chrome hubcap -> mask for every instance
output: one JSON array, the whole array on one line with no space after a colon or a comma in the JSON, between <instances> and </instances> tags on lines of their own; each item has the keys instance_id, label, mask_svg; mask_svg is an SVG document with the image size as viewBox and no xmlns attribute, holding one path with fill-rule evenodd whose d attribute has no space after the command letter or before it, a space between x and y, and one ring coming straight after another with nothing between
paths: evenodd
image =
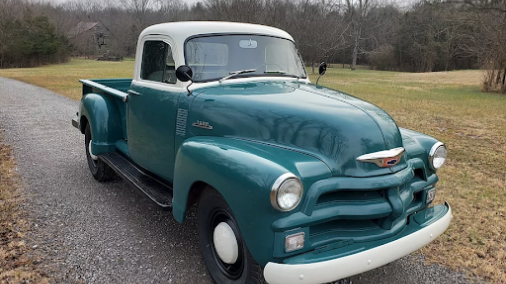
<instances>
[{"instance_id":1,"label":"chrome hubcap","mask_svg":"<svg viewBox=\"0 0 506 284\"><path fill-rule=\"evenodd\" d=\"M215 228L213 234L213 241L215 249L220 259L225 263L229 264L233 264L237 261L238 255L238 245L236 237L232 228L225 222L220 222Z\"/></svg>"}]
</instances>

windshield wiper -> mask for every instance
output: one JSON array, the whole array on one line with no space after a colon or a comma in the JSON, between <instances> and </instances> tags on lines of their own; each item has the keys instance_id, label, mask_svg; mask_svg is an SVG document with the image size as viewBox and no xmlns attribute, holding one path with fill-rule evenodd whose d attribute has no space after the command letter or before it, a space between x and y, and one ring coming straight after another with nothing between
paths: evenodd
<instances>
[{"instance_id":1,"label":"windshield wiper","mask_svg":"<svg viewBox=\"0 0 506 284\"><path fill-rule=\"evenodd\" d=\"M257 71L257 69L245 69L247 70L242 70L231 72L230 72L228 76L226 76L219 80L220 83L228 79L237 75L248 73L252 73Z\"/></svg>"},{"instance_id":2,"label":"windshield wiper","mask_svg":"<svg viewBox=\"0 0 506 284\"><path fill-rule=\"evenodd\" d=\"M275 70L277 71L265 71L264 74L287 74L287 72L285 71L279 70Z\"/></svg>"},{"instance_id":3,"label":"windshield wiper","mask_svg":"<svg viewBox=\"0 0 506 284\"><path fill-rule=\"evenodd\" d=\"M281 70L277 70L275 71L265 71L264 74L278 74L285 75L297 78L297 80L301 78L302 77L293 74L289 74L285 71Z\"/></svg>"}]
</instances>

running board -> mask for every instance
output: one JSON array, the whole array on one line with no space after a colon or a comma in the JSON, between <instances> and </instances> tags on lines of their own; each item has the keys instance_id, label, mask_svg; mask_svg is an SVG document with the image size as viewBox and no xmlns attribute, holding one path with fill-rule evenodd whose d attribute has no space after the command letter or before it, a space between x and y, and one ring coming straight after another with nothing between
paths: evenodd
<instances>
[{"instance_id":1,"label":"running board","mask_svg":"<svg viewBox=\"0 0 506 284\"><path fill-rule=\"evenodd\" d=\"M138 189L158 205L164 209L168 210L172 210L172 204L173 190L171 186L167 185L146 173L135 165L127 158L116 152L110 152L108 153L100 154L99 158L112 168L118 175Z\"/></svg>"}]
</instances>

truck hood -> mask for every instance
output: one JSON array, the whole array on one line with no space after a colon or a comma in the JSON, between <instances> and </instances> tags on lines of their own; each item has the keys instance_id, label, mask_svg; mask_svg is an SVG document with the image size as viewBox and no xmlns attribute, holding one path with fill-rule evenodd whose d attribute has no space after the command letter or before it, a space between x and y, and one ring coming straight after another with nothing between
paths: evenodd
<instances>
[{"instance_id":1,"label":"truck hood","mask_svg":"<svg viewBox=\"0 0 506 284\"><path fill-rule=\"evenodd\" d=\"M334 176L366 177L394 173L406 167L406 162L404 157L395 167L383 168L371 163L360 162L356 160L360 155L387 150L403 146L400 132L395 122L386 112L374 105L344 93L311 84L292 82L270 82L229 83L197 90L189 112L190 131L194 135L225 136L256 141L301 152L319 159L327 165Z\"/></svg>"}]
</instances>

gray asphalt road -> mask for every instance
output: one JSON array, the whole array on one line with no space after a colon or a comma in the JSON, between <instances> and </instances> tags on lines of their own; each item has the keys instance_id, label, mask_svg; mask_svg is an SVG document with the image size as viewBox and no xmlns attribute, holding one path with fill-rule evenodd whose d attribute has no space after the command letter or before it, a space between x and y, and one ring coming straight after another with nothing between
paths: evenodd
<instances>
[{"instance_id":1,"label":"gray asphalt road","mask_svg":"<svg viewBox=\"0 0 506 284\"><path fill-rule=\"evenodd\" d=\"M170 212L161 211L135 190L120 180L102 184L95 181L88 170L84 150L84 136L71 126L70 120L76 114L78 103L41 88L12 80L0 78L0 126L5 129L6 141L14 147L14 152L27 196L25 205L36 226L30 234L29 247L42 258L40 266L60 283L211 283L199 251L194 212L184 225L177 224ZM469 283L463 275L440 266L425 267L420 256L409 256L384 267L349 279L346 283Z\"/></svg>"}]
</instances>

